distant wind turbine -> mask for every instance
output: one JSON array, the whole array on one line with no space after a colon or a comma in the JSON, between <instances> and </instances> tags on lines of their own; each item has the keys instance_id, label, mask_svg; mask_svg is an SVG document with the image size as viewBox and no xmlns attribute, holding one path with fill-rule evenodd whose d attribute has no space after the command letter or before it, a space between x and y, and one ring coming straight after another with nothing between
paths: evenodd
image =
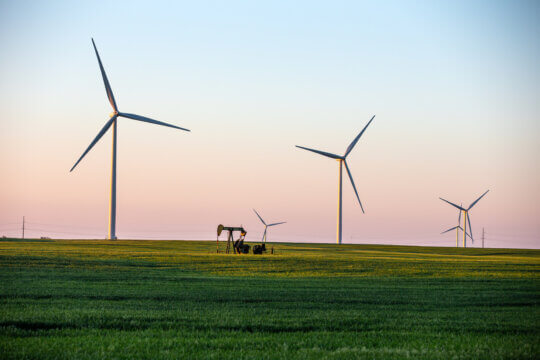
<instances>
[{"instance_id":1,"label":"distant wind turbine","mask_svg":"<svg viewBox=\"0 0 540 360\"><path fill-rule=\"evenodd\" d=\"M265 243L266 243L267 235L267 228L269 227L278 225L286 223L287 222L282 222L267 224L258 213L255 209L253 209L255 213L260 220L264 225L265 227L262 239L261 241Z\"/></svg>"},{"instance_id":2,"label":"distant wind turbine","mask_svg":"<svg viewBox=\"0 0 540 360\"><path fill-rule=\"evenodd\" d=\"M440 197L440 199L453 206L460 210L460 217L458 220L459 223L461 219L461 213L463 213L464 218L463 229L462 227L463 233L463 245L464 249L466 246L467 228L467 223L469 228L470 236L469 236L474 244L473 234L470 220L470 216L468 213L471 208L482 198L490 191L488 190L478 198L466 209L451 202ZM453 228L446 231L449 231L457 228L456 227Z\"/></svg>"},{"instance_id":3,"label":"distant wind turbine","mask_svg":"<svg viewBox=\"0 0 540 360\"><path fill-rule=\"evenodd\" d=\"M456 247L459 247L459 230L464 231L462 227L461 226L461 209L459 212L458 221L458 225L440 233L442 234L446 233L455 229L456 231ZM466 234L466 236L468 236L473 242L473 240L470 234ZM463 204L459 205L462 206L462 205Z\"/></svg>"},{"instance_id":4,"label":"distant wind turbine","mask_svg":"<svg viewBox=\"0 0 540 360\"><path fill-rule=\"evenodd\" d=\"M446 233L455 229L456 231L456 247L459 247L459 230L463 231L463 228L459 225L461 225L461 211L460 209L459 213L457 226L451 228L445 231L441 232L441 234L442 234ZM472 239L470 235L468 233L467 236ZM462 204L459 205L462 206Z\"/></svg>"},{"instance_id":5,"label":"distant wind turbine","mask_svg":"<svg viewBox=\"0 0 540 360\"><path fill-rule=\"evenodd\" d=\"M109 230L108 239L116 239L116 170L117 129L117 118L122 117L140 121L174 128L186 131L190 131L190 130L148 118L143 116L127 113L119 112L112 90L103 66L97 49L93 39L92 40L93 46L96 54L100 69L108 99L113 109L109 119L97 135L77 161L70 171L71 172L91 149L107 131L112 125L112 168L110 196L109 219Z\"/></svg>"},{"instance_id":6,"label":"distant wind turbine","mask_svg":"<svg viewBox=\"0 0 540 360\"><path fill-rule=\"evenodd\" d=\"M343 156L317 150L296 145L296 147L319 154L336 160L339 162L339 175L338 198L337 226L337 244L342 244L342 169L344 164L346 169L353 188L362 211L364 213L363 207L359 197L357 191L354 181L346 161L347 157L353 149L356 144L367 128L373 120L375 116L374 114L367 124L351 143Z\"/></svg>"}]
</instances>

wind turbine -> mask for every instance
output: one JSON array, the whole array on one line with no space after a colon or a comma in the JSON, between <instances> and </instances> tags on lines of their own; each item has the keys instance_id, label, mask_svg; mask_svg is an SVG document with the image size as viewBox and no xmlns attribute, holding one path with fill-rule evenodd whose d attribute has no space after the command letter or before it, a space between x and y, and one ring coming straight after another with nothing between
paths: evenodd
<instances>
[{"instance_id":1,"label":"wind turbine","mask_svg":"<svg viewBox=\"0 0 540 360\"><path fill-rule=\"evenodd\" d=\"M261 241L265 243L266 243L267 235L267 228L269 227L278 225L286 223L287 222L281 222L269 224L266 223L258 213L255 209L253 209L256 214L265 227L262 239Z\"/></svg>"},{"instance_id":2,"label":"wind turbine","mask_svg":"<svg viewBox=\"0 0 540 360\"><path fill-rule=\"evenodd\" d=\"M459 230L462 230L463 232L463 228L459 225L461 225L461 211L460 209L459 213L457 226L451 228L445 231L441 232L441 234L442 234L446 233L455 229L456 231L456 247L459 247ZM470 235L468 233L467 236L472 239ZM462 207L462 204L459 205Z\"/></svg>"},{"instance_id":3,"label":"wind turbine","mask_svg":"<svg viewBox=\"0 0 540 360\"><path fill-rule=\"evenodd\" d=\"M461 226L461 209L459 212L458 221L458 225L440 233L442 234L446 233L455 229L456 231L456 247L459 247L459 230L464 231L462 227ZM474 241L470 234L465 234L473 241ZM462 205L463 204L459 205L462 206Z\"/></svg>"},{"instance_id":4,"label":"wind turbine","mask_svg":"<svg viewBox=\"0 0 540 360\"><path fill-rule=\"evenodd\" d=\"M339 174L338 197L337 225L337 244L342 244L342 169L344 164L346 169L353 188L362 211L364 213L363 207L358 195L357 190L350 171L346 161L347 157L353 149L359 139L373 120L375 116L374 114L367 124L351 143L343 156L338 155L313 149L296 145L296 147L309 151L334 159L338 161L339 165Z\"/></svg>"},{"instance_id":5,"label":"wind turbine","mask_svg":"<svg viewBox=\"0 0 540 360\"><path fill-rule=\"evenodd\" d=\"M108 238L112 240L116 238L116 167L117 163L116 158L117 150L117 121L118 117L122 117L140 121L174 128L186 131L190 130L138 115L127 113L119 112L112 90L103 66L97 49L94 40L92 39L93 46L96 54L104 84L108 99L114 111L110 115L109 119L77 161L70 171L71 172L91 149L112 126L112 160L111 179L109 217L109 229Z\"/></svg>"},{"instance_id":6,"label":"wind turbine","mask_svg":"<svg viewBox=\"0 0 540 360\"><path fill-rule=\"evenodd\" d=\"M490 191L488 190L484 193L478 198L466 209L451 202L442 198L439 198L442 200L455 207L460 210L460 218L462 212L464 217L463 230L463 245L464 249L466 247L467 225L468 224L470 234L470 238L474 244L474 241L472 229L470 219L470 217L468 213L471 208L483 197Z\"/></svg>"}]
</instances>

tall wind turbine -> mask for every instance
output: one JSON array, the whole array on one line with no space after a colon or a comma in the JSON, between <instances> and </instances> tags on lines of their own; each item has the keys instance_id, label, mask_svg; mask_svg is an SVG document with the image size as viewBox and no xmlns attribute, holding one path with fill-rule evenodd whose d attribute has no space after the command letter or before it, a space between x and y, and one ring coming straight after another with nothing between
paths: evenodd
<instances>
[{"instance_id":1,"label":"tall wind turbine","mask_svg":"<svg viewBox=\"0 0 540 360\"><path fill-rule=\"evenodd\" d=\"M351 143L343 156L338 155L309 148L296 145L296 147L319 154L324 156L330 158L337 160L339 164L339 174L338 197L337 224L337 237L336 241L338 245L342 243L342 169L344 164L346 169L353 188L362 211L364 213L363 207L358 195L357 190L350 171L346 161L347 157L353 149L356 144L367 128L373 120L375 116L374 114L367 124Z\"/></svg>"},{"instance_id":2,"label":"tall wind turbine","mask_svg":"<svg viewBox=\"0 0 540 360\"><path fill-rule=\"evenodd\" d=\"M483 197L490 191L488 190L484 193L478 198L466 209L451 202L442 198L439 198L442 200L455 207L460 210L460 217L462 212L463 214L464 219L463 226L463 246L465 249L466 245L467 227L467 223L468 225L470 234L470 238L474 244L474 241L472 229L470 219L469 210Z\"/></svg>"},{"instance_id":3,"label":"tall wind turbine","mask_svg":"<svg viewBox=\"0 0 540 360\"><path fill-rule=\"evenodd\" d=\"M282 222L267 224L258 213L255 209L253 209L256 214L265 227L262 239L261 241L265 243L266 243L267 235L267 228L269 227L278 225L286 223L287 222Z\"/></svg>"},{"instance_id":4,"label":"tall wind turbine","mask_svg":"<svg viewBox=\"0 0 540 360\"><path fill-rule=\"evenodd\" d=\"M108 239L116 239L116 167L117 163L116 159L117 155L117 121L118 117L122 117L140 121L174 128L186 131L190 131L190 130L138 115L127 113L119 112L112 90L103 66L97 49L93 39L92 40L93 46L96 54L104 84L108 99L114 111L110 115L109 119L77 161L70 171L71 172L91 149L107 131L108 129L112 127L112 158L111 179L109 217L109 228Z\"/></svg>"}]
</instances>

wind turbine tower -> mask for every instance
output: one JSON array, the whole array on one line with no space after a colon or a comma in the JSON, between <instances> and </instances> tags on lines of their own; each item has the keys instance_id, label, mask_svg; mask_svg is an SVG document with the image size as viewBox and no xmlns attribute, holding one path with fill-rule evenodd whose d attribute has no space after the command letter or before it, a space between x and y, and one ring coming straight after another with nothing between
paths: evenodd
<instances>
[{"instance_id":1,"label":"wind turbine tower","mask_svg":"<svg viewBox=\"0 0 540 360\"><path fill-rule=\"evenodd\" d=\"M109 213L109 224L108 239L112 240L116 239L116 178L117 156L117 119L120 117L174 128L186 131L190 130L142 116L128 113L119 112L112 90L103 66L97 49L93 39L92 40L93 45L100 69L108 99L112 107L113 111L110 115L109 119L94 139L80 157L70 171L71 172L107 131L112 127L112 155L111 178Z\"/></svg>"},{"instance_id":2,"label":"wind turbine tower","mask_svg":"<svg viewBox=\"0 0 540 360\"><path fill-rule=\"evenodd\" d=\"M355 192L358 201L362 211L364 213L363 207L358 195L356 187L351 173L347 164L346 159L362 135L373 120L375 116L374 114L367 124L351 143L343 156L338 155L331 153L326 152L305 147L296 145L296 147L322 155L326 157L334 159L338 161L339 167L338 199L337 220L337 227L336 240L337 244L342 244L342 175L343 165L344 165L349 177L352 186Z\"/></svg>"}]
</instances>

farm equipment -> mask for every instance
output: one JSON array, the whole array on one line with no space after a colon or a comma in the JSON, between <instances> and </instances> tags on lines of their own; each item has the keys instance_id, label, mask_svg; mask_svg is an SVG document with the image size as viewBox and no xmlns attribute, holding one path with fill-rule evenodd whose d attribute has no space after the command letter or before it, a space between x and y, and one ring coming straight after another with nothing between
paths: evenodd
<instances>
[{"instance_id":1,"label":"farm equipment","mask_svg":"<svg viewBox=\"0 0 540 360\"><path fill-rule=\"evenodd\" d=\"M217 247L217 251L219 254L219 237L223 231L228 231L227 239L227 243L225 253L229 254L232 252L236 254L248 254L250 250L250 245L244 243L245 238L247 231L242 227L230 227L224 226L220 224L217 229L217 238L216 243ZM253 254L261 254L266 251L265 243L253 246ZM240 237L236 240L234 240L234 234L235 230L240 232Z\"/></svg>"},{"instance_id":2,"label":"farm equipment","mask_svg":"<svg viewBox=\"0 0 540 360\"><path fill-rule=\"evenodd\" d=\"M265 243L260 244L262 245L254 245L253 250L253 254L261 254L266 251Z\"/></svg>"}]
</instances>

